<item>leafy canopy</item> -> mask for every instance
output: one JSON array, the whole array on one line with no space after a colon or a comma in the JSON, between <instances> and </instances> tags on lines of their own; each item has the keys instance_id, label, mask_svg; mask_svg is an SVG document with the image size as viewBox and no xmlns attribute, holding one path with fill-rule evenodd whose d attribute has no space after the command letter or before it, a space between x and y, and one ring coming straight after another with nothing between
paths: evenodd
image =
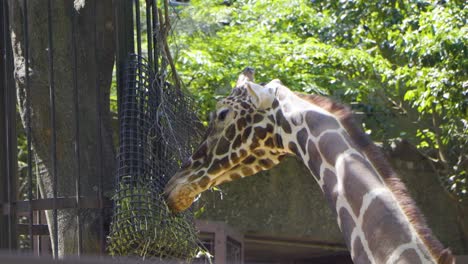
<instances>
[{"instance_id":1,"label":"leafy canopy","mask_svg":"<svg viewBox=\"0 0 468 264\"><path fill-rule=\"evenodd\" d=\"M200 103L200 113L203 118L214 108L215 101L229 91L239 71L248 65L257 69L257 78L259 82L279 77L290 89L311 93L323 93L355 106L357 111L364 112L363 125L367 132L376 140L388 142L391 138L404 137L410 140L428 156L436 162L436 167L447 187L460 199L467 198L468 144L468 90L467 71L468 67L467 44L468 29L466 25L467 9L463 1L406 0L351 1L301 0L286 1L258 0L217 1L208 0L193 0L191 5L178 10L179 19L172 43L180 76Z\"/></svg>"}]
</instances>

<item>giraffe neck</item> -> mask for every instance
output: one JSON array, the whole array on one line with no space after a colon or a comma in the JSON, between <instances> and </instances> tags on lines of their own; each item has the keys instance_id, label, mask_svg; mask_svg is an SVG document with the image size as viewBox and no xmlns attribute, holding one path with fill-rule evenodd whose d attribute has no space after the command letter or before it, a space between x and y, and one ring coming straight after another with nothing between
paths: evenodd
<instances>
[{"instance_id":1,"label":"giraffe neck","mask_svg":"<svg viewBox=\"0 0 468 264\"><path fill-rule=\"evenodd\" d=\"M355 263L438 263L434 256L434 249L429 246L416 225L421 224L425 230L424 219L411 219L411 212L420 213L409 197L405 197L410 203L402 206L402 199L398 200L398 195L405 195L406 188L394 177L385 177L381 171L389 168L378 168L364 148L377 148L362 131L350 131L336 115L326 110L333 110L333 105L320 106L303 99L288 90L281 90L278 95L281 114L277 114L286 124L280 124L278 132L285 147L302 159L320 186L330 206L337 217L338 224L343 234L352 258ZM441 248L440 242L434 239L429 239L437 249ZM401 188L403 194L398 194L393 189ZM374 155L381 155L379 151Z\"/></svg>"}]
</instances>

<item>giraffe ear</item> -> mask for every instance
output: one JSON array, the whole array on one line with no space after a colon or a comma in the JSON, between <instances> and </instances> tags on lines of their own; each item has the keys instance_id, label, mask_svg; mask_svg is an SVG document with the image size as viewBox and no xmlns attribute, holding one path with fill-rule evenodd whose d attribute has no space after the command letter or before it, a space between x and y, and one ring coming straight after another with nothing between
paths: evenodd
<instances>
[{"instance_id":1,"label":"giraffe ear","mask_svg":"<svg viewBox=\"0 0 468 264\"><path fill-rule=\"evenodd\" d=\"M247 90L252 100L256 107L260 109L264 109L270 107L272 104L275 98L274 89L273 89L259 85L249 81L248 81L244 83Z\"/></svg>"}]
</instances>

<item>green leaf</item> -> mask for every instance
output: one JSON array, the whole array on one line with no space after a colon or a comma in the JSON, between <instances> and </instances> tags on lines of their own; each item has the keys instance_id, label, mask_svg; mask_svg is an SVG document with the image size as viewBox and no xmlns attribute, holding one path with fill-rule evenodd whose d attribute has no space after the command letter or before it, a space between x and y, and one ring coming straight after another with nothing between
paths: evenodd
<instances>
[{"instance_id":1,"label":"green leaf","mask_svg":"<svg viewBox=\"0 0 468 264\"><path fill-rule=\"evenodd\" d=\"M413 90L410 90L406 91L406 92L404 96L404 100L407 101L412 101L416 96L416 92Z\"/></svg>"}]
</instances>

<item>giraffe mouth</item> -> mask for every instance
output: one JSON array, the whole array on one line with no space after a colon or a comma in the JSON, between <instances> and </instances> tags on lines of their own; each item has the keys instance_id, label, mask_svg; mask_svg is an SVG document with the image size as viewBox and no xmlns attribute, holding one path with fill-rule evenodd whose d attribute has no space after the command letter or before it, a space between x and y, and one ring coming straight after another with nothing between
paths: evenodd
<instances>
[{"instance_id":1,"label":"giraffe mouth","mask_svg":"<svg viewBox=\"0 0 468 264\"><path fill-rule=\"evenodd\" d=\"M178 213L184 211L189 208L194 201L196 195L194 195L194 191L189 184L181 184L174 181L170 181L166 186L163 194L167 205L170 210L174 213Z\"/></svg>"},{"instance_id":2,"label":"giraffe mouth","mask_svg":"<svg viewBox=\"0 0 468 264\"><path fill-rule=\"evenodd\" d=\"M166 185L163 194L168 208L174 213L178 213L184 211L190 207L193 203L198 194L213 186L225 183L233 180L233 177L230 172L235 171L236 179L241 177L240 167L239 164L232 165L228 168L224 165L218 165L216 168L216 173L199 175L194 175L193 172L199 171L199 167L203 167L204 163L195 168L187 166L181 169L173 175Z\"/></svg>"}]
</instances>

